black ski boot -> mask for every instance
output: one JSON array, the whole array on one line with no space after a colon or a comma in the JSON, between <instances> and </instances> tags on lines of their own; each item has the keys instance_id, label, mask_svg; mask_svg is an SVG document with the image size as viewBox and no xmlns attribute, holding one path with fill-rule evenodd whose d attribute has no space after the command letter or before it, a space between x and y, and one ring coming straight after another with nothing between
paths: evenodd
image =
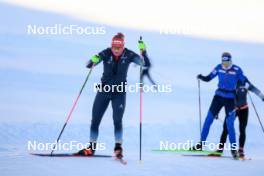
<instances>
[{"instance_id":1,"label":"black ski boot","mask_svg":"<svg viewBox=\"0 0 264 176\"><path fill-rule=\"evenodd\" d=\"M94 155L96 148L96 142L90 142L89 147L85 149L80 150L77 154L77 155L86 156L90 156Z\"/></svg>"},{"instance_id":2,"label":"black ski boot","mask_svg":"<svg viewBox=\"0 0 264 176\"><path fill-rule=\"evenodd\" d=\"M245 158L244 149L243 148L239 148L238 153L240 158L243 159Z\"/></svg>"},{"instance_id":3,"label":"black ski boot","mask_svg":"<svg viewBox=\"0 0 264 176\"><path fill-rule=\"evenodd\" d=\"M237 150L233 149L232 148L231 152L233 159L238 160L239 158Z\"/></svg>"},{"instance_id":4,"label":"black ski boot","mask_svg":"<svg viewBox=\"0 0 264 176\"><path fill-rule=\"evenodd\" d=\"M122 159L123 157L123 150L121 145L123 144L119 143L116 143L115 145L114 152L117 159Z\"/></svg>"},{"instance_id":5,"label":"black ski boot","mask_svg":"<svg viewBox=\"0 0 264 176\"><path fill-rule=\"evenodd\" d=\"M197 143L195 146L194 146L189 149L191 151L202 151L202 142Z\"/></svg>"}]
</instances>

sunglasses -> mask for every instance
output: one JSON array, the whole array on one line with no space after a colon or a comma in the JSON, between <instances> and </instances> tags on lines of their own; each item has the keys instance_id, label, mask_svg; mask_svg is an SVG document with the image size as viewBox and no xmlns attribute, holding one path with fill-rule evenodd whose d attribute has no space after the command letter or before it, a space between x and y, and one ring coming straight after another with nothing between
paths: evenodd
<instances>
[{"instance_id":1,"label":"sunglasses","mask_svg":"<svg viewBox=\"0 0 264 176\"><path fill-rule=\"evenodd\" d=\"M231 65L233 63L230 61L222 61L222 65L227 66Z\"/></svg>"},{"instance_id":2,"label":"sunglasses","mask_svg":"<svg viewBox=\"0 0 264 176\"><path fill-rule=\"evenodd\" d=\"M123 49L123 47L116 46L112 46L112 49L116 51L124 50Z\"/></svg>"}]
</instances>

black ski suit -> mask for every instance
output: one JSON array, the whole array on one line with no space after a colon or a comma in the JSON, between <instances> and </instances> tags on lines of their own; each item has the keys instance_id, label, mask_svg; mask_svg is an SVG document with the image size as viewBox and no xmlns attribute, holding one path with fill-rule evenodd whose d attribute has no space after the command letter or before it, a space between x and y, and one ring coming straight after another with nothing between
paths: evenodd
<instances>
[{"instance_id":1,"label":"black ski suit","mask_svg":"<svg viewBox=\"0 0 264 176\"><path fill-rule=\"evenodd\" d=\"M126 91L121 92L111 88L111 90L105 89L108 91L98 91L96 96L94 102L92 110L92 116L90 132L90 142L96 142L98 137L99 131L99 126L103 116L110 102L111 102L113 111L113 119L114 125L115 143L122 143L123 135L122 120L126 104ZM107 48L99 53L100 60L99 63L103 61L103 73L100 86L103 88L108 87L114 85L125 85L126 83L127 74L130 63L132 62L140 65L144 63L138 54L137 54L132 51L125 48L121 56L117 60L112 53L111 48ZM89 69L93 66L92 62L90 61L87 66ZM146 52L143 53L144 61L147 57Z\"/></svg>"}]
</instances>

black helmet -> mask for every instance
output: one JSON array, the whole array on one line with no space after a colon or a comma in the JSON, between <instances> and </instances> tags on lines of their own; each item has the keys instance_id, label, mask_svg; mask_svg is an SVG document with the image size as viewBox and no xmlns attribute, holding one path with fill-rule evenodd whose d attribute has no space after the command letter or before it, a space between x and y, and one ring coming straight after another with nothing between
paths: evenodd
<instances>
[{"instance_id":1,"label":"black helmet","mask_svg":"<svg viewBox=\"0 0 264 176\"><path fill-rule=\"evenodd\" d=\"M222 61L231 61L232 56L231 55L229 52L224 52L222 55Z\"/></svg>"}]
</instances>

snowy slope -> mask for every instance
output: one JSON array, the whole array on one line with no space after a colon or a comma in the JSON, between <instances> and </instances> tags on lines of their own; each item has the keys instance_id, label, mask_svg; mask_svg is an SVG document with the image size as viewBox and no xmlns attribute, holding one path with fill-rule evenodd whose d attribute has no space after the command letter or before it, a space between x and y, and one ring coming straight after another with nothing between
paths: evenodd
<instances>
[{"instance_id":1,"label":"snowy slope","mask_svg":"<svg viewBox=\"0 0 264 176\"><path fill-rule=\"evenodd\" d=\"M0 28L0 120L0 175L71 175L75 174L84 175L107 175L184 175L199 174L208 175L222 175L226 174L239 175L261 175L264 171L262 167L264 160L263 148L264 138L252 108L250 114L246 151L253 161L238 162L227 159L186 158L174 153L155 153L150 150L159 148L159 141L184 142L188 139L198 141L198 131L197 84L195 77L198 73L208 74L220 60L220 56L223 51L230 51L234 56L234 62L240 65L251 81L264 92L263 71L264 44L243 43L211 40L174 35L162 35L150 32L116 28L111 26L106 26L107 34L102 36L28 36L25 31L28 24L39 24L48 25L55 24L102 25L82 21L57 14L38 11L4 4L0 4L0 20L3 24ZM137 51L136 43L140 34L144 36L153 65L152 74L159 83L169 83L173 85L173 94L144 94L143 139L143 164L138 164L138 126L139 98L138 94L128 94L126 111L124 116L125 154L129 164L124 167L109 159L94 159L72 158L67 159L34 157L28 154L27 145L27 140L36 140L42 142L51 142L55 140L76 95L87 73L84 65L90 56L108 46L112 35L120 31L125 32L127 47ZM79 140L83 142L87 142L89 135L90 116L92 103L95 95L92 91L92 83L100 81L102 65L94 70L71 121L62 137L62 141ZM102 153L111 154L113 147L113 132L110 107L103 119L100 134L100 141L107 142L107 149ZM202 85L202 99L203 119L206 113L216 86L216 79L211 83ZM218 120L213 124L208 140L214 142L218 142L222 127L222 123ZM138 80L138 68L131 65L128 80L130 84ZM262 102L254 96L254 100L261 116L264 112ZM226 155L230 155L227 151Z\"/></svg>"},{"instance_id":2,"label":"snowy slope","mask_svg":"<svg viewBox=\"0 0 264 176\"><path fill-rule=\"evenodd\" d=\"M259 128L254 129L251 125L249 131L246 151L248 155L254 159L250 161L236 161L229 159L221 159L184 157L176 153L159 153L151 151L159 147L159 140L167 140L172 142L185 141L189 137L195 136L191 128L194 126L189 124L183 125L145 125L143 139L143 163L138 163L138 130L133 127L126 126L125 134L124 153L128 162L126 166L121 165L112 159L104 158L46 158L33 156L29 155L26 147L27 140L33 140L46 142L55 140L55 134L57 135L59 124L45 124L43 123L29 124L24 123L10 124L3 123L0 127L1 131L0 140L5 142L0 149L0 161L1 165L0 169L1 175L70 175L76 174L81 175L109 175L113 176L120 175L180 175L184 174L191 175L218 175L231 174L237 176L252 174L255 175L262 175L263 171L262 165L264 160L263 151L263 140L257 141L254 139L263 139L263 135L260 132ZM84 143L88 137L88 124L75 124L68 127L63 137L63 142L67 142L70 140L80 141ZM98 154L112 154L113 143L113 139L111 126L103 126L101 133L100 142L105 141L107 147L105 151L98 152ZM219 131L213 132L209 140L212 140L212 136L219 136ZM219 123L213 127L220 127ZM230 155L227 151L224 155Z\"/></svg>"}]
</instances>

